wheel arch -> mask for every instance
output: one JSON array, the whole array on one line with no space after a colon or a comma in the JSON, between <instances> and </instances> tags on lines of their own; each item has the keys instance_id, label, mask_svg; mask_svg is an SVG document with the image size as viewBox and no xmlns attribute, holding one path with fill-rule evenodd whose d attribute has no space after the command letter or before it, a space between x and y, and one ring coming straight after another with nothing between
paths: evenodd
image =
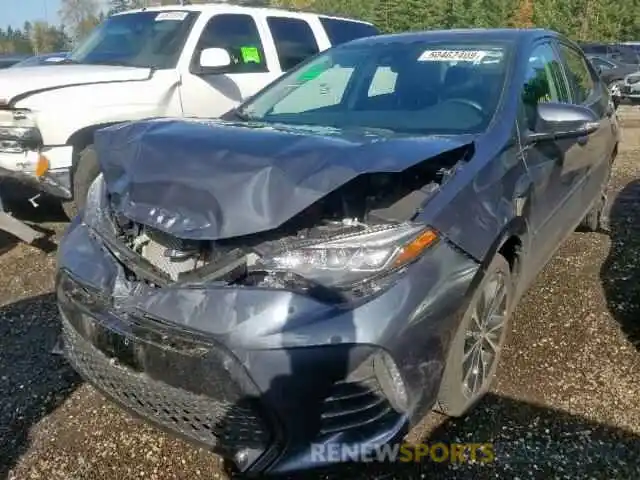
<instances>
[{"instance_id":1,"label":"wheel arch","mask_svg":"<svg viewBox=\"0 0 640 480\"><path fill-rule=\"evenodd\" d=\"M525 240L528 230L528 225L526 219L519 215L508 222L489 248L481 264L482 270L485 270L497 253L504 256L509 264L514 277L517 278L520 271L520 257L525 246Z\"/></svg>"},{"instance_id":2,"label":"wheel arch","mask_svg":"<svg viewBox=\"0 0 640 480\"><path fill-rule=\"evenodd\" d=\"M123 122L106 122L103 123L87 126L76 131L70 135L66 143L69 145L73 146L72 163L70 171L70 182L73 186L76 168L82 152L85 148L92 144L95 132L100 129L115 125Z\"/></svg>"}]
</instances>

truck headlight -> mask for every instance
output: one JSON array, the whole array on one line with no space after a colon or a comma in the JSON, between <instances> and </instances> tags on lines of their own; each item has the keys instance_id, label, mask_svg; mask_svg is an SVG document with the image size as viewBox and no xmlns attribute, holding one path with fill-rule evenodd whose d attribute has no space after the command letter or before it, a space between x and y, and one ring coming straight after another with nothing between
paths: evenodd
<instances>
[{"instance_id":1,"label":"truck headlight","mask_svg":"<svg viewBox=\"0 0 640 480\"><path fill-rule=\"evenodd\" d=\"M37 127L32 114L26 110L10 110L2 112L0 116L0 139L5 140L13 140L22 143L28 143L41 144L42 140L41 135Z\"/></svg>"},{"instance_id":2,"label":"truck headlight","mask_svg":"<svg viewBox=\"0 0 640 480\"><path fill-rule=\"evenodd\" d=\"M417 258L438 240L438 235L434 230L421 224L404 223L397 225L386 225L369 229L362 233L278 253L269 258L263 258L258 261L259 267L272 272L291 272L327 286L338 286L355 283L399 269Z\"/></svg>"}]
</instances>

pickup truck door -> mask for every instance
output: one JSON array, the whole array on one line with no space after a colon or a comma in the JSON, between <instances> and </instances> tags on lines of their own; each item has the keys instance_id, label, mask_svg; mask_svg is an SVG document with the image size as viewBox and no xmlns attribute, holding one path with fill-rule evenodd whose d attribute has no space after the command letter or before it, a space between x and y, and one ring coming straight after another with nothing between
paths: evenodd
<instances>
[{"instance_id":1,"label":"pickup truck door","mask_svg":"<svg viewBox=\"0 0 640 480\"><path fill-rule=\"evenodd\" d=\"M183 69L182 80L180 90L184 117L218 117L260 90L282 74L268 28L260 18L245 13L218 13L209 18L199 36L190 56L187 68ZM199 64L200 54L203 49L212 47L225 48L231 55L233 64L224 70L209 74L196 74Z\"/></svg>"}]
</instances>

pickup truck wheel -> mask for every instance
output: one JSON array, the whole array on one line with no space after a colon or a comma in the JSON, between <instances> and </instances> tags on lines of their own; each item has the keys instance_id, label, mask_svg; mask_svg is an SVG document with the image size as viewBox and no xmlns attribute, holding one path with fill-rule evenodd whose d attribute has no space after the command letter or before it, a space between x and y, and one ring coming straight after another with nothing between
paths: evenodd
<instances>
[{"instance_id":1,"label":"pickup truck wheel","mask_svg":"<svg viewBox=\"0 0 640 480\"><path fill-rule=\"evenodd\" d=\"M100 171L96 153L92 144L81 151L73 177L72 191L73 193L73 200L64 203L63 208L67 217L71 220L84 208L88 191L94 179L98 176Z\"/></svg>"}]
</instances>

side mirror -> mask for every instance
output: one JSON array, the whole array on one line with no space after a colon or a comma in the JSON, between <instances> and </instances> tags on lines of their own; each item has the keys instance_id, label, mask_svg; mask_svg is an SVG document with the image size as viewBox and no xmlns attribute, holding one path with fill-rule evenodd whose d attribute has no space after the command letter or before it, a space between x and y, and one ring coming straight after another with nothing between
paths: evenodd
<instances>
[{"instance_id":1,"label":"side mirror","mask_svg":"<svg viewBox=\"0 0 640 480\"><path fill-rule=\"evenodd\" d=\"M572 138L578 138L586 136L596 131L600 126L598 117L591 109L582 106L562 103L540 103L537 108L537 114L535 130L527 134L525 139L526 143L530 143L550 140Z\"/></svg>"},{"instance_id":2,"label":"side mirror","mask_svg":"<svg viewBox=\"0 0 640 480\"><path fill-rule=\"evenodd\" d=\"M206 48L200 53L199 64L200 69L204 72L210 69L222 69L231 65L232 61L229 52L223 48Z\"/></svg>"}]
</instances>

